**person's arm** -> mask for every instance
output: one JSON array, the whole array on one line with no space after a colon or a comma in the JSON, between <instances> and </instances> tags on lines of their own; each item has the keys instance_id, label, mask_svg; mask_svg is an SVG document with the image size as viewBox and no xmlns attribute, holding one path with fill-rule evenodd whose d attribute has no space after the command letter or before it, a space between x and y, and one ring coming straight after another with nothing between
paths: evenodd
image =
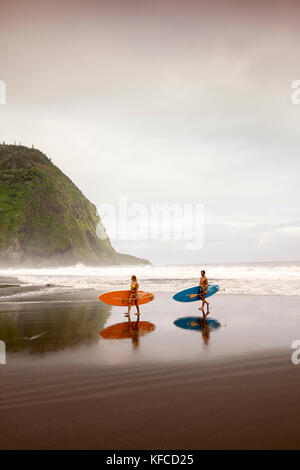
<instances>
[{"instance_id":1,"label":"person's arm","mask_svg":"<svg viewBox=\"0 0 300 470\"><path fill-rule=\"evenodd\" d=\"M131 282L130 287L130 293L129 297L130 299L133 293L133 285Z\"/></svg>"}]
</instances>

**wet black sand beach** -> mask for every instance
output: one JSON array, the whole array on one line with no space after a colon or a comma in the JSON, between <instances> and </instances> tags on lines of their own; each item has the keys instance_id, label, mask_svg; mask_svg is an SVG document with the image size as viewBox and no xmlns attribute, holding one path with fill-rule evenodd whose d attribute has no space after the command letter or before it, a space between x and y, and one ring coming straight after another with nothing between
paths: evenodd
<instances>
[{"instance_id":1,"label":"wet black sand beach","mask_svg":"<svg viewBox=\"0 0 300 470\"><path fill-rule=\"evenodd\" d=\"M6 365L0 365L0 409L2 428L0 439L0 449L163 449L300 448L299 394L300 390L300 367L291 363L291 342L300 337L299 297L235 296L213 296L211 317L222 324L205 339L199 331L183 330L172 323L178 318L197 315L197 303L187 305L174 302L170 294L158 294L155 301L143 307L141 320L154 326L147 335L139 335L137 329L122 339L105 339L98 334L109 326L128 321L122 315L122 309L101 305L92 290L83 301L82 294L69 298L32 298L24 302L0 302L0 339L6 342Z\"/></svg>"}]
</instances>

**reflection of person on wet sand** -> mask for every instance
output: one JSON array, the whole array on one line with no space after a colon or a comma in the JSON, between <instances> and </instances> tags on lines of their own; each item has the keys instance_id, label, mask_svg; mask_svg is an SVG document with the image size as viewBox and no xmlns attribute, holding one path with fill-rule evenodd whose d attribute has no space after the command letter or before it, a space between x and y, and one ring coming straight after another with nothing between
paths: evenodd
<instances>
[{"instance_id":1,"label":"reflection of person on wet sand","mask_svg":"<svg viewBox=\"0 0 300 470\"><path fill-rule=\"evenodd\" d=\"M135 275L134 274L131 278L131 286L129 299L128 304L128 311L125 315L125 316L130 317L130 313L132 304L134 304L135 305L137 310L136 314L139 320L139 318L140 314L138 302L138 295L139 284Z\"/></svg>"},{"instance_id":2,"label":"reflection of person on wet sand","mask_svg":"<svg viewBox=\"0 0 300 470\"><path fill-rule=\"evenodd\" d=\"M206 303L207 306L207 311L206 315L210 314L209 313L209 303L205 300L208 288L208 280L206 276L205 275L205 271L203 270L201 271L200 286L200 298L202 301L202 307L198 308L203 312L203 318L205 318L204 307Z\"/></svg>"},{"instance_id":3,"label":"reflection of person on wet sand","mask_svg":"<svg viewBox=\"0 0 300 470\"><path fill-rule=\"evenodd\" d=\"M206 319L206 316L203 312L203 318L200 318L200 327L204 344L208 344L210 337L210 329Z\"/></svg>"},{"instance_id":4,"label":"reflection of person on wet sand","mask_svg":"<svg viewBox=\"0 0 300 470\"><path fill-rule=\"evenodd\" d=\"M139 345L139 326L138 328L139 321L139 317L138 315L138 319L136 322L132 323L129 316L128 320L128 324L131 337L132 341L132 344L136 347L140 346Z\"/></svg>"}]
</instances>

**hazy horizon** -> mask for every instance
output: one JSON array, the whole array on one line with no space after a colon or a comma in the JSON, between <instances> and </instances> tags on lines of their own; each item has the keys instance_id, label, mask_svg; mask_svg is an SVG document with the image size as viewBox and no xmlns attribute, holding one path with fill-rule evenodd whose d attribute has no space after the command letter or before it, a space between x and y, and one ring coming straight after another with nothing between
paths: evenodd
<instances>
[{"instance_id":1,"label":"hazy horizon","mask_svg":"<svg viewBox=\"0 0 300 470\"><path fill-rule=\"evenodd\" d=\"M204 2L200 1L155 1L145 5L135 1L57 1L43 3L33 0L25 0L19 4L2 0L0 22L1 59L0 78L6 85L6 105L0 105L0 141L38 147L74 182L90 201L100 208L104 203L117 205L119 196L125 196L130 204L204 204L205 234L203 249L187 250L183 241L111 240L115 250L149 259L154 264L187 264L271 262L292 262L299 257L300 221L298 202L300 197L299 178L300 162L298 153L300 106L291 104L291 83L300 78L299 51L299 3L295 1L238 2L234 0Z\"/></svg>"}]
</instances>

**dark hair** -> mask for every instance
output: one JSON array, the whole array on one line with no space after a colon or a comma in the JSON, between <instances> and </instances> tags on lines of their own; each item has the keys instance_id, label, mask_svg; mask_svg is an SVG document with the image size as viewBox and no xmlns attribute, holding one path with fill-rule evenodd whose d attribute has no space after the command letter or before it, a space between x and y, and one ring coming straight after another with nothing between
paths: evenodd
<instances>
[{"instance_id":1,"label":"dark hair","mask_svg":"<svg viewBox=\"0 0 300 470\"><path fill-rule=\"evenodd\" d=\"M135 275L132 275L132 279L133 281L137 281L137 279Z\"/></svg>"},{"instance_id":2,"label":"dark hair","mask_svg":"<svg viewBox=\"0 0 300 470\"><path fill-rule=\"evenodd\" d=\"M205 270L202 270L201 273L203 273L205 276Z\"/></svg>"}]
</instances>

